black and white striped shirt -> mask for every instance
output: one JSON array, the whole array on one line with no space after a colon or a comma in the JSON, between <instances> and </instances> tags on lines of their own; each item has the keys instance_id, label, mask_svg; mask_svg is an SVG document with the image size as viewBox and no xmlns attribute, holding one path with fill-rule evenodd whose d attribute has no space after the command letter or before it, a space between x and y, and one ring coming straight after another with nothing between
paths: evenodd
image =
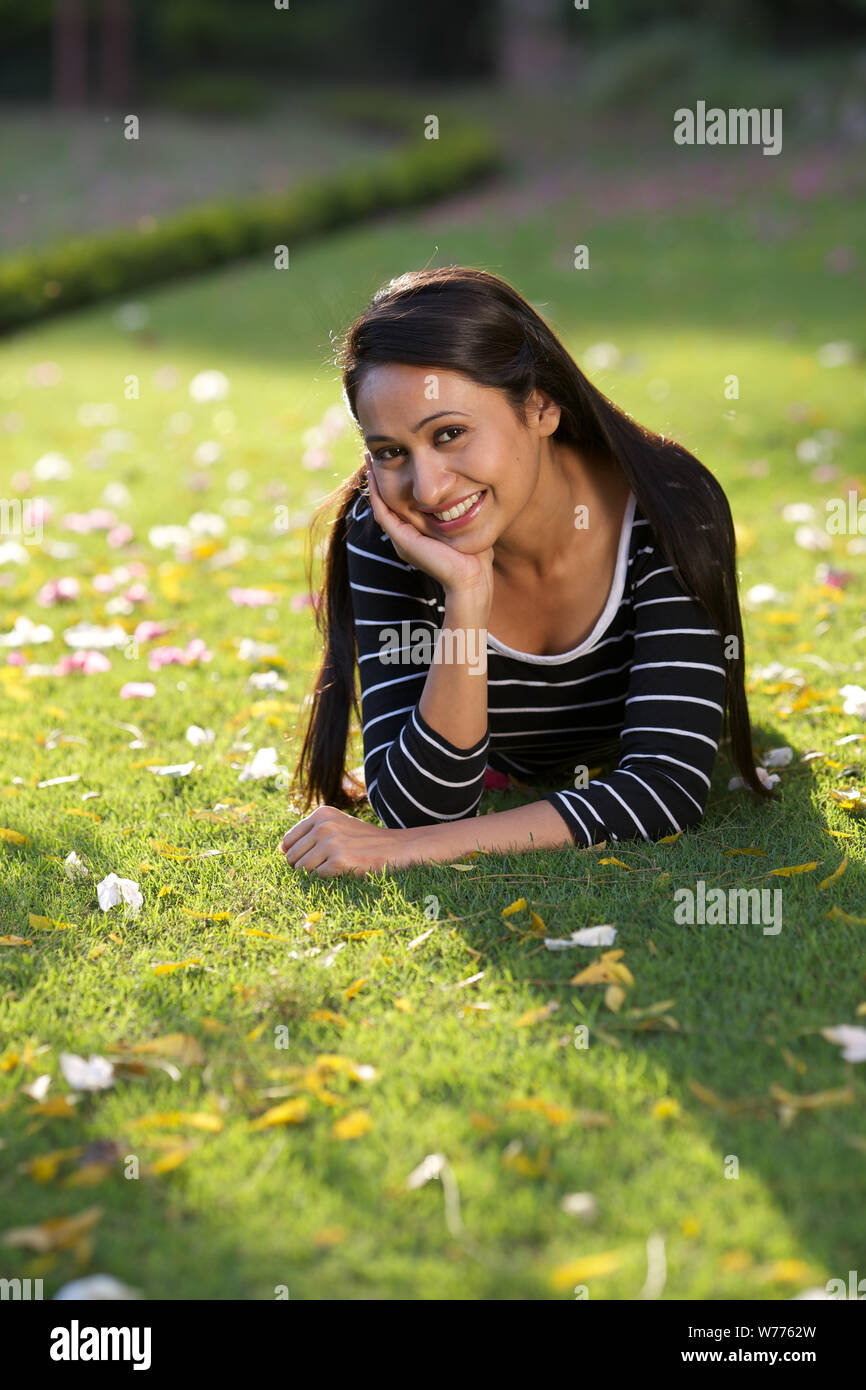
<instances>
[{"instance_id":1,"label":"black and white striped shirt","mask_svg":"<svg viewBox=\"0 0 866 1390\"><path fill-rule=\"evenodd\" d=\"M557 809L580 846L638 836L649 841L699 823L703 815L722 726L725 679L723 639L699 601L680 586L632 492L624 516L614 578L605 608L590 634L570 652L545 656L518 652L487 634L488 731L474 747L458 748L429 726L418 709L437 631L444 623L444 590L436 580L402 561L373 516L366 494L358 498L348 517L347 543L361 689L365 777L370 804L385 827L406 828L471 817L478 811L487 766L525 782L562 786L543 797Z\"/></svg>"}]
</instances>

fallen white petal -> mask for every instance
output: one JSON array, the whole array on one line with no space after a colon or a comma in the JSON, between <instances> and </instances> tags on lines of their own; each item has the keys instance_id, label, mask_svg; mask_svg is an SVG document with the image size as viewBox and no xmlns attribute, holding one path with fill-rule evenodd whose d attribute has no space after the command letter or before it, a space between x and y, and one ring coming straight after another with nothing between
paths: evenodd
<instances>
[{"instance_id":1,"label":"fallen white petal","mask_svg":"<svg viewBox=\"0 0 866 1390\"><path fill-rule=\"evenodd\" d=\"M83 1278L70 1281L61 1287L54 1296L54 1300L93 1301L124 1301L141 1299L140 1292L120 1282L112 1276L105 1274L95 1274Z\"/></svg>"},{"instance_id":2,"label":"fallen white petal","mask_svg":"<svg viewBox=\"0 0 866 1390\"><path fill-rule=\"evenodd\" d=\"M40 1076L27 1085L20 1088L23 1093L29 1096L35 1101L40 1102L44 1099L50 1087L52 1078L49 1073Z\"/></svg>"},{"instance_id":3,"label":"fallen white petal","mask_svg":"<svg viewBox=\"0 0 866 1390\"><path fill-rule=\"evenodd\" d=\"M866 1028L852 1025L840 1025L835 1027L820 1029L821 1033L824 1038L843 1047L842 1058L850 1062L866 1061Z\"/></svg>"},{"instance_id":4,"label":"fallen white petal","mask_svg":"<svg viewBox=\"0 0 866 1390\"><path fill-rule=\"evenodd\" d=\"M793 750L788 746L784 746L779 748L773 749L764 755L762 759L762 763L765 768L769 768L784 767L789 765L793 758Z\"/></svg>"},{"instance_id":5,"label":"fallen white petal","mask_svg":"<svg viewBox=\"0 0 866 1390\"><path fill-rule=\"evenodd\" d=\"M187 728L185 736L188 742L195 746L200 746L213 743L215 738L214 730L207 728L203 728L197 725L192 725Z\"/></svg>"},{"instance_id":6,"label":"fallen white petal","mask_svg":"<svg viewBox=\"0 0 866 1390\"><path fill-rule=\"evenodd\" d=\"M97 886L97 892L99 907L105 912L124 901L134 916L143 903L143 896L137 883L133 880L120 878L114 873L110 873Z\"/></svg>"},{"instance_id":7,"label":"fallen white petal","mask_svg":"<svg viewBox=\"0 0 866 1390\"><path fill-rule=\"evenodd\" d=\"M444 1155L438 1154L431 1154L426 1156L418 1166L407 1177L406 1184L407 1188L417 1188L440 1175L447 1161Z\"/></svg>"},{"instance_id":8,"label":"fallen white petal","mask_svg":"<svg viewBox=\"0 0 866 1390\"><path fill-rule=\"evenodd\" d=\"M114 1065L103 1057L98 1055L91 1055L88 1060L76 1054L61 1052L59 1056L60 1067L66 1081L74 1090L93 1091L104 1090L114 1084Z\"/></svg>"},{"instance_id":9,"label":"fallen white petal","mask_svg":"<svg viewBox=\"0 0 866 1390\"><path fill-rule=\"evenodd\" d=\"M565 1194L560 1204L562 1210L569 1214L576 1215L585 1220L590 1220L597 1214L598 1204L594 1196L587 1192Z\"/></svg>"},{"instance_id":10,"label":"fallen white petal","mask_svg":"<svg viewBox=\"0 0 866 1390\"><path fill-rule=\"evenodd\" d=\"M595 947L612 945L617 935L617 929L608 923L604 925L589 927L574 931L566 938L545 938L544 943L548 950L560 950L576 946Z\"/></svg>"},{"instance_id":11,"label":"fallen white petal","mask_svg":"<svg viewBox=\"0 0 866 1390\"><path fill-rule=\"evenodd\" d=\"M839 693L844 697L843 712L847 714L853 714L866 719L866 689L860 686L847 684L839 689Z\"/></svg>"},{"instance_id":12,"label":"fallen white petal","mask_svg":"<svg viewBox=\"0 0 866 1390\"><path fill-rule=\"evenodd\" d=\"M321 964L326 967L332 965L339 951L343 949L347 943L341 941L329 949L322 958Z\"/></svg>"},{"instance_id":13,"label":"fallen white petal","mask_svg":"<svg viewBox=\"0 0 866 1390\"><path fill-rule=\"evenodd\" d=\"M89 871L84 862L73 849L67 856L64 862L64 868L67 877L72 881L89 876Z\"/></svg>"},{"instance_id":14,"label":"fallen white petal","mask_svg":"<svg viewBox=\"0 0 866 1390\"><path fill-rule=\"evenodd\" d=\"M239 774L238 781L257 780L263 780L278 775L281 769L277 761L279 751L273 747L268 747L257 750L251 762L247 764Z\"/></svg>"}]
</instances>

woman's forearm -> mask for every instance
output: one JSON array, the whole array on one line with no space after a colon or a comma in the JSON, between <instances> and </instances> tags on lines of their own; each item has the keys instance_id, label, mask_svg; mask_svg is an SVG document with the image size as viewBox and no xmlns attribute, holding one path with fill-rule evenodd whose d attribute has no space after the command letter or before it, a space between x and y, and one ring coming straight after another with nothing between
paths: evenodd
<instances>
[{"instance_id":1,"label":"woman's forearm","mask_svg":"<svg viewBox=\"0 0 866 1390\"><path fill-rule=\"evenodd\" d=\"M499 852L574 847L574 839L564 820L548 801L544 800L510 810L462 820L392 832L402 843L400 854L401 864L439 862L457 857L470 851Z\"/></svg>"},{"instance_id":2,"label":"woman's forearm","mask_svg":"<svg viewBox=\"0 0 866 1390\"><path fill-rule=\"evenodd\" d=\"M486 625L490 604L470 596L446 596L443 626L437 635L438 645L435 659L430 667L419 703L419 710L425 721L443 738L458 748L471 748L484 738L488 727L487 693Z\"/></svg>"}]
</instances>

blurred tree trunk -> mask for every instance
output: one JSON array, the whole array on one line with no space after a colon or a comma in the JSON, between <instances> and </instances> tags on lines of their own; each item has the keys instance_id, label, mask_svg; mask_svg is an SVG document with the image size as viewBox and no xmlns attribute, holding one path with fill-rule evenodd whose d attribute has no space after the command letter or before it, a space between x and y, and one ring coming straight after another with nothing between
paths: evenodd
<instances>
[{"instance_id":1,"label":"blurred tree trunk","mask_svg":"<svg viewBox=\"0 0 866 1390\"><path fill-rule=\"evenodd\" d=\"M87 99L87 59L86 20L84 0L54 0L53 39L53 89L55 101L62 106L85 106Z\"/></svg>"},{"instance_id":2,"label":"blurred tree trunk","mask_svg":"<svg viewBox=\"0 0 866 1390\"><path fill-rule=\"evenodd\" d=\"M132 26L129 0L102 0L101 55L101 93L106 105L118 107L124 104L130 93Z\"/></svg>"}]
</instances>

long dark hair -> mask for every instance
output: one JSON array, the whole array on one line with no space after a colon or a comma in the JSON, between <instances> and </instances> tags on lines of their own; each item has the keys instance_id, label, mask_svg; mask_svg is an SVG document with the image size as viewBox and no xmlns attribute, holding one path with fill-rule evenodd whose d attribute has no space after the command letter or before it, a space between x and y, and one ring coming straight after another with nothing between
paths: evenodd
<instances>
[{"instance_id":1,"label":"long dark hair","mask_svg":"<svg viewBox=\"0 0 866 1390\"><path fill-rule=\"evenodd\" d=\"M744 682L743 632L737 592L735 534L729 503L717 478L684 447L637 423L592 385L542 318L519 293L498 277L475 268L455 267L407 272L381 288L344 336L337 361L342 370L344 400L357 424L356 398L362 376L371 366L405 364L455 371L481 385L502 390L521 419L527 397L538 387L560 407L561 417L553 438L567 445L616 459L676 576L698 599L723 637L736 639L737 656L727 659L724 732L729 735L733 759L747 785L762 797L776 798L757 776ZM315 800L345 807L363 794L344 774L351 714L358 714L354 626L345 542L349 513L366 486L366 470L363 464L324 502L318 520L338 506L325 556L325 572L317 609L317 624L324 640L324 656L313 693L311 713L296 774L307 807Z\"/></svg>"}]
</instances>

